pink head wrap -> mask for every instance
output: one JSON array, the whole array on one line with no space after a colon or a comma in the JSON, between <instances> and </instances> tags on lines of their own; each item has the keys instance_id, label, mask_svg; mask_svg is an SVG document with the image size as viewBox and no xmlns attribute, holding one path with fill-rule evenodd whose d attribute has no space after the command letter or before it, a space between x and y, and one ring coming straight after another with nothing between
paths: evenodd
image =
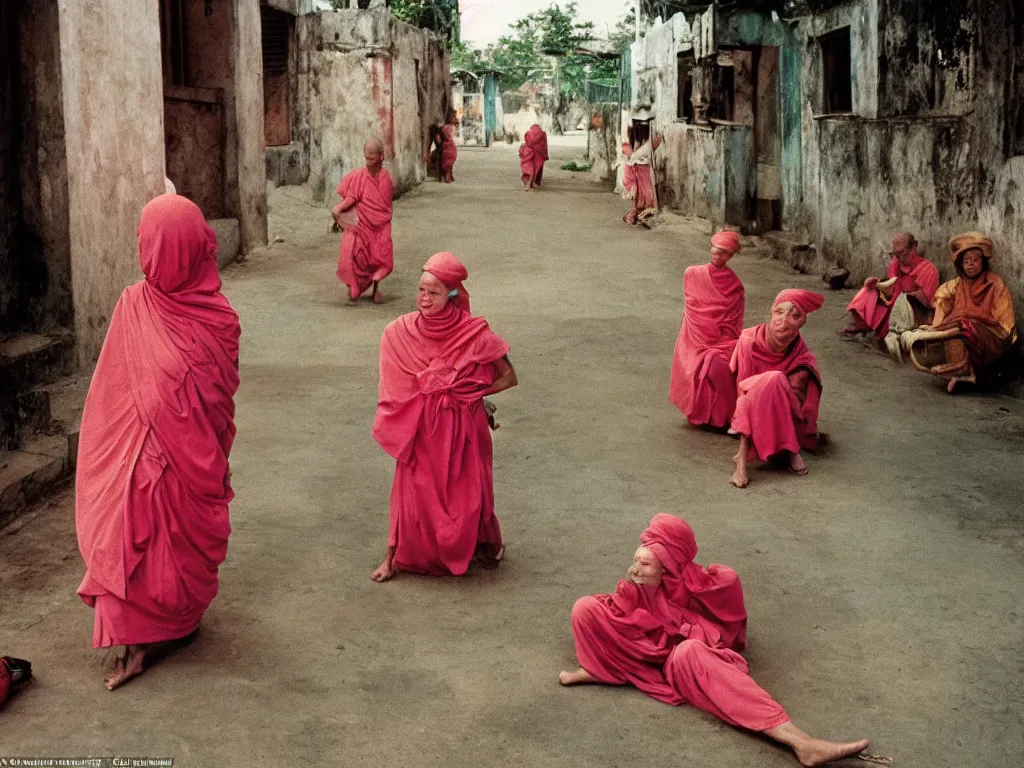
<instances>
[{"instance_id":1,"label":"pink head wrap","mask_svg":"<svg viewBox=\"0 0 1024 768\"><path fill-rule=\"evenodd\" d=\"M727 251L733 255L740 250L740 238L737 232L729 230L723 230L712 236L711 241L712 247Z\"/></svg>"},{"instance_id":2,"label":"pink head wrap","mask_svg":"<svg viewBox=\"0 0 1024 768\"><path fill-rule=\"evenodd\" d=\"M144 207L137 230L140 264L148 282L166 294L175 294L183 291L218 292L221 286L216 260L217 239L198 206L185 197L174 194L164 194L155 198Z\"/></svg>"},{"instance_id":3,"label":"pink head wrap","mask_svg":"<svg viewBox=\"0 0 1024 768\"><path fill-rule=\"evenodd\" d=\"M450 300L458 308L468 312L470 311L469 295L463 285L463 281L468 278L468 271L456 256L448 252L440 252L430 257L423 268L423 272L428 272L436 277L450 290L458 290L458 295Z\"/></svg>"},{"instance_id":4,"label":"pink head wrap","mask_svg":"<svg viewBox=\"0 0 1024 768\"><path fill-rule=\"evenodd\" d=\"M792 302L801 308L804 313L810 313L822 307L824 303L824 297L817 293L801 289L794 289L785 289L777 295L772 305L773 308L781 303L788 302Z\"/></svg>"}]
</instances>

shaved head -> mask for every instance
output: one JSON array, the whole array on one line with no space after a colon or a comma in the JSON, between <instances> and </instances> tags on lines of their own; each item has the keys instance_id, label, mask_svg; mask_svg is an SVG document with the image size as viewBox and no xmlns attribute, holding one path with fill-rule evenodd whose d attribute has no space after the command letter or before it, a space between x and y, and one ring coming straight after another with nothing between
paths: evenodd
<instances>
[{"instance_id":1,"label":"shaved head","mask_svg":"<svg viewBox=\"0 0 1024 768\"><path fill-rule=\"evenodd\" d=\"M384 154L384 143L378 138L374 137L367 140L364 145L364 154L372 152L379 154Z\"/></svg>"},{"instance_id":2,"label":"shaved head","mask_svg":"<svg viewBox=\"0 0 1024 768\"><path fill-rule=\"evenodd\" d=\"M372 176L376 177L383 164L385 152L384 143L379 139L375 137L366 141L364 145L364 157L366 167Z\"/></svg>"}]
</instances>

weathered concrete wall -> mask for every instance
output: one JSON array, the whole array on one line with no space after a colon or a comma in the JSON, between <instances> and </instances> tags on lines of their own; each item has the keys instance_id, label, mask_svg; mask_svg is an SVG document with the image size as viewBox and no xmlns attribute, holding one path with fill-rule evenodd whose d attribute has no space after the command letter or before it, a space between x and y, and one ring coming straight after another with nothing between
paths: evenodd
<instances>
[{"instance_id":1,"label":"weathered concrete wall","mask_svg":"<svg viewBox=\"0 0 1024 768\"><path fill-rule=\"evenodd\" d=\"M261 27L259 0L235 0L235 34L233 50L234 86L234 106L237 143L236 154L237 172L237 199L230 195L228 201L235 204L234 217L239 220L240 244L243 253L267 243L267 211Z\"/></svg>"},{"instance_id":2,"label":"weathered concrete wall","mask_svg":"<svg viewBox=\"0 0 1024 768\"><path fill-rule=\"evenodd\" d=\"M176 191L194 202L208 219L217 219L229 216L225 188L225 125L224 90L219 88L175 87L167 86L164 95L164 125L166 137L166 173L175 185Z\"/></svg>"},{"instance_id":3,"label":"weathered concrete wall","mask_svg":"<svg viewBox=\"0 0 1024 768\"><path fill-rule=\"evenodd\" d=\"M94 0L88 3L60 3L60 43L65 117L71 269L77 351L80 363L95 359L102 344L111 311L123 287L140 279L135 232L141 210L148 201L164 191L164 139L159 19L156 0L141 5L135 0Z\"/></svg>"},{"instance_id":4,"label":"weathered concrete wall","mask_svg":"<svg viewBox=\"0 0 1024 768\"><path fill-rule=\"evenodd\" d=\"M430 123L442 124L451 97L447 55L442 44L425 32L393 19L386 9L348 10L308 15L297 19L296 30L298 65L296 104L296 139L308 148L309 178L314 200L327 201L343 175L363 164L363 143L370 137L380 137L385 144L387 164L399 193L422 181L425 176L424 150Z\"/></svg>"},{"instance_id":5,"label":"weathered concrete wall","mask_svg":"<svg viewBox=\"0 0 1024 768\"><path fill-rule=\"evenodd\" d=\"M67 164L60 52L58 0L37 0L23 4L20 21L20 97L21 157L20 178L22 247L25 258L31 258L32 271L43 280L42 300L33 304L29 327L45 331L71 328L73 322Z\"/></svg>"},{"instance_id":6,"label":"weathered concrete wall","mask_svg":"<svg viewBox=\"0 0 1024 768\"><path fill-rule=\"evenodd\" d=\"M19 285L15 277L17 252L15 242L15 233L21 213L18 161L15 127L19 121L14 94L14 85L18 67L17 44L18 36L16 7L0 3L0 340L23 324L16 306L19 298Z\"/></svg>"},{"instance_id":7,"label":"weathered concrete wall","mask_svg":"<svg viewBox=\"0 0 1024 768\"><path fill-rule=\"evenodd\" d=\"M677 208L685 214L717 220L721 218L723 184L722 173L722 145L710 127L694 126L683 123L671 123L662 130L665 141L659 151L666 182L658 187L663 193L663 204Z\"/></svg>"}]
</instances>

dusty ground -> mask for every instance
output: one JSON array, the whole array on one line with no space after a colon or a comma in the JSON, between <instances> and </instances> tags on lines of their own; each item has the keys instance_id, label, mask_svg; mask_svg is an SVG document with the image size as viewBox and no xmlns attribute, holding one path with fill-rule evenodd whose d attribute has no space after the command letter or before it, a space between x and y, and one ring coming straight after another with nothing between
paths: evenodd
<instances>
[{"instance_id":1,"label":"dusty ground","mask_svg":"<svg viewBox=\"0 0 1024 768\"><path fill-rule=\"evenodd\" d=\"M756 471L746 492L728 486L733 440L689 429L667 399L668 369L681 312L681 270L707 257L707 225L678 219L651 233L621 225L625 204L602 188L550 166L545 191L522 193L511 148L462 152L453 186L426 184L395 207L396 274L385 283L388 304L346 306L334 275L338 236L325 233L327 212L303 202L302 189L279 190L273 198L272 234L284 240L228 272L225 289L242 316L244 333L231 544L220 591L196 644L113 695L102 689L98 654L90 649L91 614L73 595L83 571L74 538L72 498L66 493L0 536L0 650L33 660L39 681L1 713L0 755L173 755L181 766L625 766L795 766L789 754L688 707L673 709L625 688L561 689L555 676L575 661L567 615L577 596L614 587L650 515L662 509L684 515L696 529L702 560L736 566L746 587L752 672L804 728L830 737L871 737L873 752L891 755L900 766L1011 766L1024 762L1020 588L1024 582L1021 459L1024 413L1021 402L982 396L948 397L929 379L835 336L851 293L833 294L805 328L826 380L820 425L835 439L831 455L808 458L808 477ZM419 268L430 253L453 250L469 265L473 307L510 341L521 387L500 396L495 452L496 494L509 554L501 570L455 579L402 578L381 587L367 578L384 551L392 462L371 439L379 335L387 321L412 308ZM747 287L749 324L760 321L779 288L824 285L748 252L732 262ZM577 153L564 145L555 151L559 162Z\"/></svg>"}]
</instances>

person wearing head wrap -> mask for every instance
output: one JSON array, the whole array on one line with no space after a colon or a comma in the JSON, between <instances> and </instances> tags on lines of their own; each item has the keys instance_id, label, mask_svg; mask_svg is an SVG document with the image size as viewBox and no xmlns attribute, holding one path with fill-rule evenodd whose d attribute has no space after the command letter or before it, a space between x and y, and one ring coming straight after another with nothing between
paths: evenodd
<instances>
[{"instance_id":1,"label":"person wearing head wrap","mask_svg":"<svg viewBox=\"0 0 1024 768\"><path fill-rule=\"evenodd\" d=\"M198 207L182 195L164 194L145 206L138 229L139 253L145 280L125 289L114 310L86 399L79 442L76 487L76 529L87 572L77 592L94 611L93 647L125 646L105 684L111 690L143 671L144 665L171 646L191 640L218 589L218 567L225 559L230 529L228 509L233 494L230 482L229 457L235 434L233 398L239 383L239 320L222 291L216 262L217 240Z\"/></svg>"},{"instance_id":2,"label":"person wearing head wrap","mask_svg":"<svg viewBox=\"0 0 1024 768\"><path fill-rule=\"evenodd\" d=\"M662 513L655 515L642 535L626 579L619 581L614 594L599 594L579 598L572 609L571 620L579 669L560 673L559 682L567 686L584 683L633 685L656 700L672 705L689 703L734 726L760 732L791 747L804 766L815 766L860 752L868 746L867 740L840 744L813 738L794 726L785 710L751 678L746 660L740 655L746 644L746 614L740 580L734 569L716 563L706 568L694 562L698 549L691 527L679 517Z\"/></svg>"},{"instance_id":3,"label":"person wearing head wrap","mask_svg":"<svg viewBox=\"0 0 1024 768\"><path fill-rule=\"evenodd\" d=\"M548 152L547 135L539 125L535 124L525 134L524 141L519 150L519 154L521 165L521 181L525 190L541 187L544 164L548 159Z\"/></svg>"},{"instance_id":4,"label":"person wearing head wrap","mask_svg":"<svg viewBox=\"0 0 1024 768\"><path fill-rule=\"evenodd\" d=\"M910 232L896 234L892 242L891 259L885 280L881 281L876 277L867 278L863 287L849 304L847 308L851 315L851 323L841 331L841 335L850 336L860 333L870 333L880 340L888 335L890 316L897 301L902 297L910 302L910 307L916 316L924 320L931 317L934 296L939 284L939 272L931 262L919 255L916 241Z\"/></svg>"},{"instance_id":5,"label":"person wearing head wrap","mask_svg":"<svg viewBox=\"0 0 1024 768\"><path fill-rule=\"evenodd\" d=\"M445 123L441 128L437 137L440 141L439 152L440 169L442 180L446 183L454 183L453 169L458 157L458 151L456 140L458 121L458 116L454 111L450 111Z\"/></svg>"},{"instance_id":6,"label":"person wearing head wrap","mask_svg":"<svg viewBox=\"0 0 1024 768\"><path fill-rule=\"evenodd\" d=\"M685 304L681 326L674 351L670 382L670 399L692 425L724 428L729 424L736 402L735 378L729 366L735 345L743 329L744 309L744 285L726 263L740 248L739 235L733 231L722 231L712 237L710 263L688 267L684 272L683 287Z\"/></svg>"},{"instance_id":7,"label":"person wearing head wrap","mask_svg":"<svg viewBox=\"0 0 1024 768\"><path fill-rule=\"evenodd\" d=\"M738 396L731 429L741 436L739 450L733 459L735 470L729 482L742 489L749 483L747 464L750 459L784 460L793 472L804 476L808 471L800 455L800 449L816 451L824 437L817 432L817 421L822 385L816 359L799 333L809 314L823 306L824 298L819 294L799 289L785 289L775 298L768 322L743 331L736 345L730 365L736 377Z\"/></svg>"},{"instance_id":8,"label":"person wearing head wrap","mask_svg":"<svg viewBox=\"0 0 1024 768\"><path fill-rule=\"evenodd\" d=\"M980 232L967 232L954 237L949 241L950 255L958 276L941 286L935 294L935 314L931 323L920 328L927 333L911 332L907 340L912 362L921 370L948 380L947 390L952 393L959 381L976 383L979 373L1000 359L1016 340L1015 319L1011 295L1004 281L989 268L993 253L993 241ZM934 345L936 335L944 337L939 339L941 360L929 359L925 347Z\"/></svg>"},{"instance_id":9,"label":"person wearing head wrap","mask_svg":"<svg viewBox=\"0 0 1024 768\"><path fill-rule=\"evenodd\" d=\"M647 112L641 112L633 119L632 124L627 130L627 141L622 144L622 151L626 158L623 176L623 196L633 201L632 209L622 218L628 224L643 225L657 214L659 206L657 194L655 152L662 142L662 138L654 133L652 129L653 121Z\"/></svg>"},{"instance_id":10,"label":"person wearing head wrap","mask_svg":"<svg viewBox=\"0 0 1024 768\"><path fill-rule=\"evenodd\" d=\"M518 378L507 356L510 346L490 329L485 319L470 315L468 297L462 284L469 273L451 253L439 253L429 259L419 282L418 311L401 316L386 327L381 340L379 398L372 436L397 463L390 499L390 529L386 558L370 577L382 583L401 571L433 575L464 575L474 557L483 566L494 567L502 558L504 549L494 507L491 440L488 414L482 398L516 386Z\"/></svg>"},{"instance_id":11,"label":"person wearing head wrap","mask_svg":"<svg viewBox=\"0 0 1024 768\"><path fill-rule=\"evenodd\" d=\"M392 237L393 200L394 194L393 183L389 173L383 166L385 150L382 142L375 138L367 141L364 146L365 165L344 175L336 191L343 200L331 210L335 220L343 231L338 265L336 273L339 280L348 287L350 301L355 301L372 286L372 300L378 304L384 302L378 283L393 272L394 251Z\"/></svg>"}]
</instances>

